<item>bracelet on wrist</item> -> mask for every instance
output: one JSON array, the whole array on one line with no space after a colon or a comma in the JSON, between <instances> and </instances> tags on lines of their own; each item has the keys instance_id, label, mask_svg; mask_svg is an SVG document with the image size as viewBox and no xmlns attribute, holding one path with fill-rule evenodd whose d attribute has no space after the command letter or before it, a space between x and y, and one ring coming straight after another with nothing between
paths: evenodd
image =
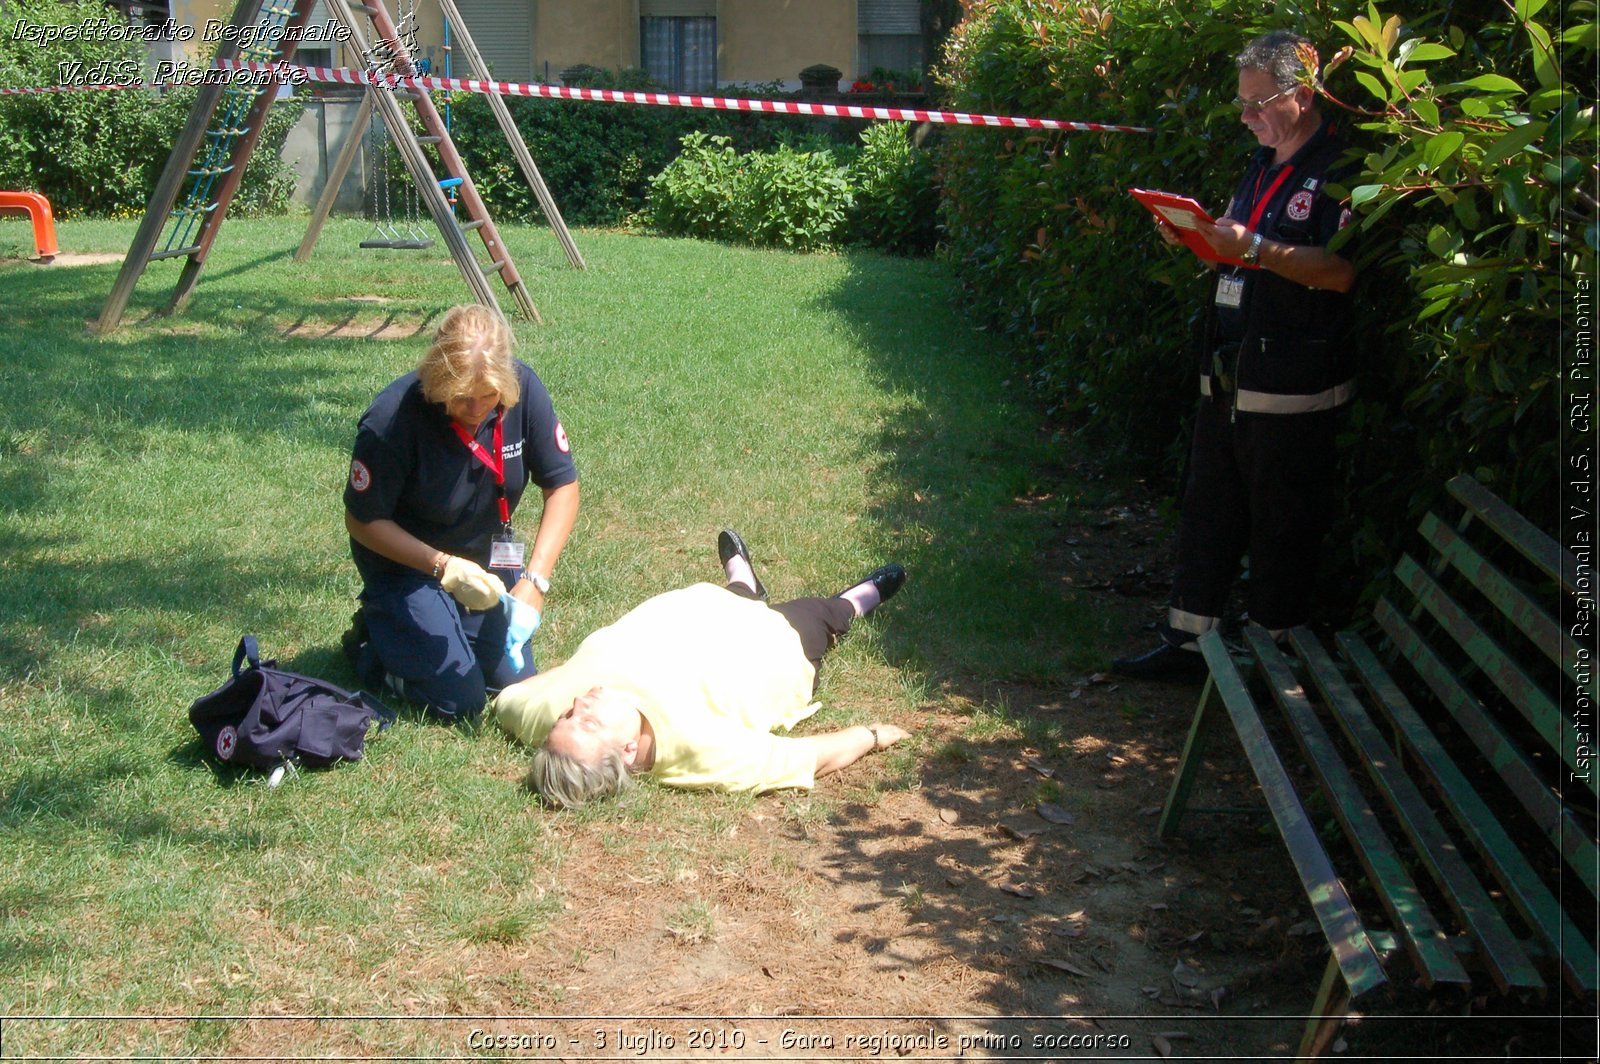
<instances>
[{"instance_id":1,"label":"bracelet on wrist","mask_svg":"<svg viewBox=\"0 0 1600 1064\"><path fill-rule=\"evenodd\" d=\"M431 573L432 578L439 579L448 563L450 556L441 551L436 557L433 563Z\"/></svg>"}]
</instances>

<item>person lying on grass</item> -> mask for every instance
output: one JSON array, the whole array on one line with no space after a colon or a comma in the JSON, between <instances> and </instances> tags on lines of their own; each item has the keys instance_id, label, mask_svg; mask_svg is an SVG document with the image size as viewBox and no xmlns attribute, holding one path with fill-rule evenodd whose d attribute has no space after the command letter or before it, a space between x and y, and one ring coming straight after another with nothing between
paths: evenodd
<instances>
[{"instance_id":1,"label":"person lying on grass","mask_svg":"<svg viewBox=\"0 0 1600 1064\"><path fill-rule=\"evenodd\" d=\"M789 729L815 712L814 693L822 657L852 625L896 593L907 576L901 565L884 565L832 598L804 598L769 606L743 540L731 529L718 536L718 551L728 579L726 588L704 582L655 596L585 639L568 662L505 688L493 701L492 716L511 736L536 749L526 783L550 803L571 809L624 791L642 774L673 787L760 793L778 789L811 787L816 777L841 769L908 736L904 730L883 722L804 737L774 736L773 729Z\"/></svg>"}]
</instances>

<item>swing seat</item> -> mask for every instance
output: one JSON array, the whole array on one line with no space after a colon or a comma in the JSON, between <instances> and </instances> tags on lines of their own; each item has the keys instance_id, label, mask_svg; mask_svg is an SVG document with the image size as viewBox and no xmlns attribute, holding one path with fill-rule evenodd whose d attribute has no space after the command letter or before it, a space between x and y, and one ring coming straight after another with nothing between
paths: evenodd
<instances>
[{"instance_id":1,"label":"swing seat","mask_svg":"<svg viewBox=\"0 0 1600 1064\"><path fill-rule=\"evenodd\" d=\"M420 250L432 247L434 243L433 239L420 238L416 239L394 241L391 245L394 249L411 250Z\"/></svg>"},{"instance_id":2,"label":"swing seat","mask_svg":"<svg viewBox=\"0 0 1600 1064\"><path fill-rule=\"evenodd\" d=\"M369 239L359 242L358 247L362 249L393 249L405 242L385 239Z\"/></svg>"}]
</instances>

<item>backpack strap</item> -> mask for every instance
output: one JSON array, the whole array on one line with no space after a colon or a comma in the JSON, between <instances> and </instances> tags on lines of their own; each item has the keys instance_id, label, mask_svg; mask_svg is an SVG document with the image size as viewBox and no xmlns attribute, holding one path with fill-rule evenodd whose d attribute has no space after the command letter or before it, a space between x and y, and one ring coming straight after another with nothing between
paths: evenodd
<instances>
[{"instance_id":1,"label":"backpack strap","mask_svg":"<svg viewBox=\"0 0 1600 1064\"><path fill-rule=\"evenodd\" d=\"M258 641L254 635L246 634L242 638L234 656L232 667L232 673L236 678L240 673L242 664L247 659L251 668L260 668L260 655Z\"/></svg>"},{"instance_id":2,"label":"backpack strap","mask_svg":"<svg viewBox=\"0 0 1600 1064\"><path fill-rule=\"evenodd\" d=\"M358 704L372 711L374 717L378 722L378 729L380 733L387 730L397 719L397 713L380 700L364 690L357 690L352 693L353 700Z\"/></svg>"}]
</instances>

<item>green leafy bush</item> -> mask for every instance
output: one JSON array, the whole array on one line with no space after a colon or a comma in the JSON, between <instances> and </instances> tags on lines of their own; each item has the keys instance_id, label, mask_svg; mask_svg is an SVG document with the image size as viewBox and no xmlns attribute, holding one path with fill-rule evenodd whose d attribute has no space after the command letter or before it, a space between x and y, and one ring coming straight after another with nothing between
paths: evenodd
<instances>
[{"instance_id":1,"label":"green leafy bush","mask_svg":"<svg viewBox=\"0 0 1600 1064\"><path fill-rule=\"evenodd\" d=\"M930 253L937 241L939 193L930 153L911 144L906 123L887 122L870 125L861 135L861 148L849 165L849 179L855 197L850 222L851 241L902 254Z\"/></svg>"},{"instance_id":2,"label":"green leafy bush","mask_svg":"<svg viewBox=\"0 0 1600 1064\"><path fill-rule=\"evenodd\" d=\"M1203 5L1128 0L1107 11L1090 4L994 0L977 4L952 34L939 72L956 110L1146 125L1148 135L962 129L945 138L942 168L946 241L968 301L986 328L1011 341L1051 411L1088 442L1145 466L1164 460L1181 469L1181 426L1194 401L1193 342L1200 326L1207 274L1194 258L1161 245L1145 212L1126 192L1136 186L1182 191L1214 205L1226 200L1253 145L1227 104L1234 90L1232 57L1269 11L1251 0L1214 0Z\"/></svg>"},{"instance_id":3,"label":"green leafy bush","mask_svg":"<svg viewBox=\"0 0 1600 1064\"><path fill-rule=\"evenodd\" d=\"M651 181L650 215L653 226L668 234L708 239L726 239L737 230L736 204L742 165L728 137L693 133L684 137L680 154Z\"/></svg>"},{"instance_id":4,"label":"green leafy bush","mask_svg":"<svg viewBox=\"0 0 1600 1064\"><path fill-rule=\"evenodd\" d=\"M139 89L0 96L0 186L44 193L57 215L94 214L124 216L141 214L174 142L187 118L198 90L191 87L156 91ZM20 26L79 26L88 18L103 17L118 23L124 16L111 8L49 0L33 0L25 5L0 5L0 85L43 86L74 80L73 70L82 71L84 80L132 81L144 78L147 65L145 45L138 40L103 40L108 35L83 34L82 39L42 41ZM288 102L274 105L232 207L244 213L285 211L293 188L293 174L278 158L283 143L301 108Z\"/></svg>"},{"instance_id":5,"label":"green leafy bush","mask_svg":"<svg viewBox=\"0 0 1600 1064\"><path fill-rule=\"evenodd\" d=\"M901 253L927 252L934 246L937 230L937 192L927 153L911 146L903 123L872 126L863 134L861 146L834 146L828 136L811 131L792 132L770 151L739 154L728 137L686 136L680 156L651 181L648 220L663 233L745 242L803 250L850 243L870 245Z\"/></svg>"},{"instance_id":6,"label":"green leafy bush","mask_svg":"<svg viewBox=\"0 0 1600 1064\"><path fill-rule=\"evenodd\" d=\"M680 155L651 181L650 220L655 227L666 234L736 241L808 251L832 244L843 231L853 199L847 175L828 149L804 150L782 143L771 151L738 155L727 136L686 135Z\"/></svg>"},{"instance_id":7,"label":"green leafy bush","mask_svg":"<svg viewBox=\"0 0 1600 1064\"><path fill-rule=\"evenodd\" d=\"M1065 427L1085 441L1151 469L1161 463L1174 490L1193 398L1193 354L1208 291L1207 275L1187 253L1163 248L1126 190L1133 186L1171 189L1222 205L1254 145L1227 104L1236 87L1232 58L1249 38L1270 28L1294 28L1328 51L1350 41L1354 61L1326 78L1335 96L1322 104L1358 146L1360 174L1350 184L1359 229L1347 250L1361 267L1354 332L1364 347L1363 396L1352 410L1343 446L1350 489L1328 585L1358 588L1392 564L1394 548L1451 474L1473 470L1545 527L1555 527L1559 467L1555 447L1558 318L1577 277L1594 277L1595 210L1578 186L1594 180L1594 86L1575 77L1594 62L1594 4L1585 0L1550 6L1548 29L1537 22L1546 0L1445 6L1410 26L1357 3L1123 0L1114 7L1040 0L978 0L949 40L940 74L956 109L1142 124L1149 135L965 131L947 138L942 167L947 245L972 308L989 329L1007 338Z\"/></svg>"},{"instance_id":8,"label":"green leafy bush","mask_svg":"<svg viewBox=\"0 0 1600 1064\"><path fill-rule=\"evenodd\" d=\"M736 198L736 227L740 237L753 244L800 250L812 250L833 244L842 232L852 204L852 192L846 174L829 151L800 151L784 144L771 151L747 154Z\"/></svg>"}]
</instances>

